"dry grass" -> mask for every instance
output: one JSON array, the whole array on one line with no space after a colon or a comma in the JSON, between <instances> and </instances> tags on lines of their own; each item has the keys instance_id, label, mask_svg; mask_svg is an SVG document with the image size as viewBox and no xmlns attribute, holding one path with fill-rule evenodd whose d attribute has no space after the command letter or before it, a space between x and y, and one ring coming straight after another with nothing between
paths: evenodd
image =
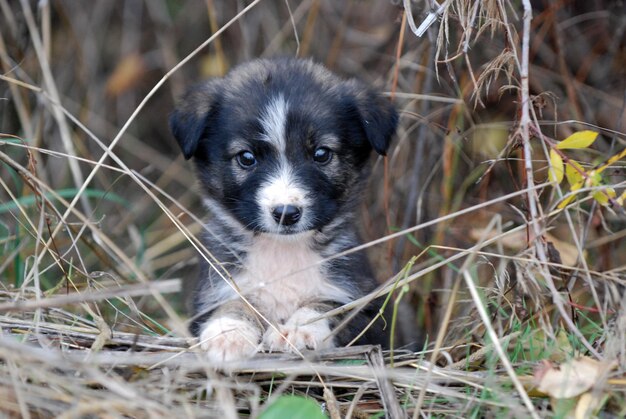
<instances>
[{"instance_id":1,"label":"dry grass","mask_svg":"<svg viewBox=\"0 0 626 419\"><path fill-rule=\"evenodd\" d=\"M600 415L626 415L626 217L622 200L626 184L624 157L616 158L599 176L592 171L626 148L626 21L618 3L549 2L529 12L529 2L447 0L422 39L415 36L399 1L287 1L207 2L145 1L37 2L0 0L0 412L10 417L87 416L135 417L258 416L282 394L308 395L332 417L455 416L459 417ZM299 356L264 354L223 375L206 364L186 332L184 296L198 258L210 256L198 241L202 213L190 166L184 162L167 130L166 117L175 99L191 81L218 75L247 58L280 54L310 56L347 76L356 76L387 91L402 112L400 133L387 160L377 160L363 212L363 231L384 289L410 302L429 341L424 351L384 353L373 347L353 347ZM560 208L572 185L548 181L549 152L566 136L584 129L601 133L589 149L560 151L567 161L576 160L586 181L573 201ZM552 398L536 387L552 371L549 363L564 363L579 356L599 361L593 387L567 399ZM427 17L423 2L410 2L416 27Z\"/></svg>"}]
</instances>

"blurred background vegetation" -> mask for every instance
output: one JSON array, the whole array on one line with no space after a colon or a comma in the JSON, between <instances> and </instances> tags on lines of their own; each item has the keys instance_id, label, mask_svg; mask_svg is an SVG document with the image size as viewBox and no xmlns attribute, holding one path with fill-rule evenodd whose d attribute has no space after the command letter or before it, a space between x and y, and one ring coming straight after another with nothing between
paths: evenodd
<instances>
[{"instance_id":1,"label":"blurred background vegetation","mask_svg":"<svg viewBox=\"0 0 626 419\"><path fill-rule=\"evenodd\" d=\"M381 283L405 269L411 287L403 297L417 314L415 327L426 331L430 343L439 338L433 361L456 368L486 366L502 376L478 309L483 301L497 335L517 338L508 355L520 374L529 374L533 361L563 359L561 355L602 353L626 370L626 220L623 204L626 176L622 152L626 146L626 18L623 1L532 1L529 52L529 94L532 104L531 143L525 143L520 131L523 2L451 0L441 2L441 14L421 38L408 29L413 18L418 26L431 11L431 1L410 1L413 16L404 13L402 0L304 0L222 1L128 0L54 1L0 0L0 323L5 331L26 333L56 324L59 337L78 327L98 336L92 348L103 347L112 331L138 335L184 334L185 302L177 280L186 288L193 282L198 254L189 237L200 236L203 212L192 168L182 157L167 125L167 116L184 90L197 81L222 75L235 65L255 57L290 56L310 57L346 77L357 77L383 91L401 111L401 126L387 159L373 157L373 173L362 209L363 235L372 245L369 250ZM564 156L577 162L589 180L565 210L558 207L573 183L558 186L548 178L549 157L557 142L582 129L600 133L593 146L561 151ZM531 218L524 147L530 145L538 215ZM219 30L221 34L169 76L163 77ZM459 285L467 272L478 287L479 299ZM623 414L623 391L607 403ZM505 383L492 405L495 410L510 387ZM547 261L535 254L537 240L548 251ZM476 396L488 401L499 384ZM593 171L613 156L619 156L599 174ZM73 334L67 348L86 346ZM540 236L531 229L532 221L540 222ZM565 310L555 305L555 295L565 302ZM457 406L459 416L471 411Z\"/></svg>"},{"instance_id":2,"label":"blurred background vegetation","mask_svg":"<svg viewBox=\"0 0 626 419\"><path fill-rule=\"evenodd\" d=\"M201 219L203 213L191 166L183 159L167 127L167 116L186 87L204 78L221 76L233 66L248 59L281 55L310 57L346 77L357 77L385 92L401 111L401 127L387 159L376 158L363 210L363 235L369 241L433 220L432 224L376 245L369 249L382 282L401 270L412 256L421 255L411 272L431 266L477 243L483 235L498 234L529 222L521 141L515 134L519 122L520 78L514 57L521 52L522 9L517 2L447 1L445 14L420 39L410 31L401 1L264 0L236 18L217 38L169 77L141 108L112 150L127 168L107 156L76 203L77 211L60 222L67 207L55 194L70 202L133 112L164 75L247 6L249 1L100 0L86 1L0 1L0 148L4 162L0 166L0 294L8 301L72 292L109 289L138 281L182 278L185 285L192 280L198 253L146 190L154 192L193 235L199 234L200 228L179 204ZM539 131L556 142L583 128L601 133L593 148L569 153L588 170L625 148L626 17L622 1L572 1L533 1L530 53L530 93ZM560 287L572 302L572 316L597 317L598 310L614 314L623 289L626 258L626 220L622 209L603 206L590 198L572 202L568 217L554 212L560 199L555 187L545 185L538 190L545 235L539 239L550 243ZM525 258L535 236L523 228L488 247L476 263L475 274L497 318L499 306L504 319L528 320L551 295ZM450 261L413 281L408 298L418 316L416 325L432 335L437 331L461 262ZM171 314L151 295L94 305L94 309L116 330L162 333L172 327ZM456 306L455 338L481 340L472 304ZM539 185L547 181L547 141L533 140L534 177ZM603 176L602 184L615 186L618 197L624 187L624 164L618 161ZM413 17L419 26L430 10L429 1L411 1ZM177 313L185 313L181 293L166 298ZM481 208L449 218L439 218L482 203ZM484 228L497 216L501 230L492 233ZM598 273L592 286L577 269ZM517 287L531 276L535 288ZM559 322L547 308L546 321ZM588 292L597 286L600 301ZM526 299L529 295L536 305L531 310ZM20 167L40 181L29 180Z\"/></svg>"}]
</instances>

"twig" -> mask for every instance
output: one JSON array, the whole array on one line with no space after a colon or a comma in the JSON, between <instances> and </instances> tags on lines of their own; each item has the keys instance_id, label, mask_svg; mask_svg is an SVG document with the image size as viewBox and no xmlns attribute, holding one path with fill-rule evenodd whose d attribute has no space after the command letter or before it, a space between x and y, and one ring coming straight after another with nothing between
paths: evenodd
<instances>
[{"instance_id":1,"label":"twig","mask_svg":"<svg viewBox=\"0 0 626 419\"><path fill-rule=\"evenodd\" d=\"M60 102L60 96L53 77L46 54L46 50L39 33L28 0L20 0L25 19L42 72L47 90L54 101ZM61 139L64 147L68 154L76 154L67 122L63 114L57 106L52 106L52 113L58 125ZM74 181L78 188L80 184L85 189L90 180L84 181L83 175L77 162L73 160L69 160L69 165ZM80 198L86 213L91 214L91 206L87 198L81 195L76 197L76 201Z\"/></svg>"},{"instance_id":2,"label":"twig","mask_svg":"<svg viewBox=\"0 0 626 419\"><path fill-rule=\"evenodd\" d=\"M341 416L337 400L333 392L330 389L326 388L323 391L323 396L326 403L327 410L329 413L330 419L341 419Z\"/></svg>"},{"instance_id":3,"label":"twig","mask_svg":"<svg viewBox=\"0 0 626 419\"><path fill-rule=\"evenodd\" d=\"M521 87L520 91L521 99L521 116L520 125L525 167L527 200L530 214L530 223L534 236L534 246L538 258L542 263L542 272L556 306L563 320L571 331L578 337L586 348L599 359L603 359L600 355L591 345L578 329L566 311L562 298L555 286L550 271L545 267L548 260L546 250L542 241L538 240L543 234L539 221L537 197L535 193L532 160L532 152L530 142L530 106L531 102L529 91L529 52L530 26L532 18L532 7L529 0L523 0L524 13L523 20L522 49L520 69Z\"/></svg>"},{"instance_id":4,"label":"twig","mask_svg":"<svg viewBox=\"0 0 626 419\"><path fill-rule=\"evenodd\" d=\"M489 201L465 208L461 210L435 218L425 222L382 237L378 239L370 241L366 243L336 254L321 261L318 263L322 264L334 259L367 249L385 242L420 230L442 222L456 218L465 214L471 213L498 203L526 194L529 190L538 192L544 188L551 186L551 183L547 183L539 184L520 191L515 191L511 193L494 198Z\"/></svg>"},{"instance_id":5,"label":"twig","mask_svg":"<svg viewBox=\"0 0 626 419\"><path fill-rule=\"evenodd\" d=\"M469 367L468 365L481 361L486 358L488 354L492 353L494 346L492 343L481 348L469 356L451 364L446 367L452 369L458 369L458 370ZM511 341L517 338L523 332L517 331L498 339L503 347L508 347Z\"/></svg>"},{"instance_id":6,"label":"twig","mask_svg":"<svg viewBox=\"0 0 626 419\"><path fill-rule=\"evenodd\" d=\"M447 305L446 310L442 319L440 331L437 335L434 348L431 354L426 373L425 382L420 391L415 407L413 418L416 419L421 410L426 394L427 385L430 381L432 377L433 371L437 357L440 352L450 319L451 319L455 300L459 289L460 281L456 280L454 285L451 291L451 295Z\"/></svg>"},{"instance_id":7,"label":"twig","mask_svg":"<svg viewBox=\"0 0 626 419\"><path fill-rule=\"evenodd\" d=\"M385 368L384 360L379 346L376 346L369 352L365 354L372 368L374 376L378 385L387 417L393 419L399 419L405 417L405 415L399 403L395 393L395 390L387 376L387 370Z\"/></svg>"},{"instance_id":8,"label":"twig","mask_svg":"<svg viewBox=\"0 0 626 419\"><path fill-rule=\"evenodd\" d=\"M406 11L408 15L408 22L411 30L417 37L421 37L435 21L437 17L441 15L448 6L451 0L447 0L438 7L436 11L431 11L420 25L419 27L416 26L413 18L411 6L411 0L404 0L403 4Z\"/></svg>"},{"instance_id":9,"label":"twig","mask_svg":"<svg viewBox=\"0 0 626 419\"><path fill-rule=\"evenodd\" d=\"M181 279L169 279L171 280L152 281L147 283L143 283L107 289L99 291L80 293L75 293L47 298L34 300L18 301L7 303L0 303L0 313L9 311L14 312L27 311L39 308L61 307L65 305L91 301L99 301L107 299L123 297L134 297L148 295L156 292L166 294L179 292L181 289Z\"/></svg>"}]
</instances>

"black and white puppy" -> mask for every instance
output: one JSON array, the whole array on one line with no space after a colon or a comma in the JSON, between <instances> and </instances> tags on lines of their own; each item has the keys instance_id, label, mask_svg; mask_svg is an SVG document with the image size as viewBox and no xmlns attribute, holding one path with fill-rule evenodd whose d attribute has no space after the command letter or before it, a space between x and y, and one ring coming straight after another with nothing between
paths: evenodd
<instances>
[{"instance_id":1,"label":"black and white puppy","mask_svg":"<svg viewBox=\"0 0 626 419\"><path fill-rule=\"evenodd\" d=\"M379 310L379 303L373 303L351 319L347 326L333 332L342 317L323 318L324 313L367 294L377 286L365 255L358 252L335 258L331 257L361 244L357 229L357 212L372 150L384 155L395 132L398 114L389 102L356 80L344 80L309 59L258 59L239 66L223 78L213 79L189 89L170 118L170 127L186 158L194 160L206 206L210 213L204 242L212 257L210 263L203 260L200 278L194 296L195 317L190 330L199 337L210 360L217 362L244 359L263 349L278 351L327 348L347 344L360 334ZM387 343L388 338L380 319L362 335L357 343Z\"/></svg>"}]
</instances>

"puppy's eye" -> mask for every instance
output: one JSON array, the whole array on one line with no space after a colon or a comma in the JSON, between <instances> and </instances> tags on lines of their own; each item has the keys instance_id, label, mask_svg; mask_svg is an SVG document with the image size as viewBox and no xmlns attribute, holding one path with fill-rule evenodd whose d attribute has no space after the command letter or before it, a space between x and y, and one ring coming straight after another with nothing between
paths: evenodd
<instances>
[{"instance_id":1,"label":"puppy's eye","mask_svg":"<svg viewBox=\"0 0 626 419\"><path fill-rule=\"evenodd\" d=\"M318 147L314 152L313 158L315 162L319 163L320 164L327 164L332 158L332 151L326 147Z\"/></svg>"},{"instance_id":2,"label":"puppy's eye","mask_svg":"<svg viewBox=\"0 0 626 419\"><path fill-rule=\"evenodd\" d=\"M240 151L236 156L237 161L239 165L243 168L248 169L253 167L257 164L257 160L253 153L249 151Z\"/></svg>"}]
</instances>

